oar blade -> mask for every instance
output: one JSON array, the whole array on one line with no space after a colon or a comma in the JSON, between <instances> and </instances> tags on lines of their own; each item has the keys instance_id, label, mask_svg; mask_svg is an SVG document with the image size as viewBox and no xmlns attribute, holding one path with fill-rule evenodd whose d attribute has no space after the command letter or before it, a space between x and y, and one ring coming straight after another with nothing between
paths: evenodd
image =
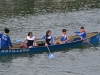
<instances>
[{"instance_id":1,"label":"oar blade","mask_svg":"<svg viewBox=\"0 0 100 75\"><path fill-rule=\"evenodd\" d=\"M17 38L16 43L20 43L25 39L21 38L23 39L18 39Z\"/></svg>"},{"instance_id":2,"label":"oar blade","mask_svg":"<svg viewBox=\"0 0 100 75\"><path fill-rule=\"evenodd\" d=\"M49 55L49 59L53 59L54 57L54 55L50 53Z\"/></svg>"}]
</instances>

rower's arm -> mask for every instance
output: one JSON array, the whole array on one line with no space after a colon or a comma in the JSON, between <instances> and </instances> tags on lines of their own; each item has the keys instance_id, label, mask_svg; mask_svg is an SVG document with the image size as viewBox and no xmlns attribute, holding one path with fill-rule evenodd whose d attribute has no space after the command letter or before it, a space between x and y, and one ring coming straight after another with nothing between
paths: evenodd
<instances>
[{"instance_id":1,"label":"rower's arm","mask_svg":"<svg viewBox=\"0 0 100 75\"><path fill-rule=\"evenodd\" d=\"M75 31L77 32L73 32L76 33L80 33L80 31Z\"/></svg>"},{"instance_id":2,"label":"rower's arm","mask_svg":"<svg viewBox=\"0 0 100 75\"><path fill-rule=\"evenodd\" d=\"M10 37L8 37L8 42L9 46L13 47L13 45L12 45Z\"/></svg>"},{"instance_id":3,"label":"rower's arm","mask_svg":"<svg viewBox=\"0 0 100 75\"><path fill-rule=\"evenodd\" d=\"M44 36L43 35L42 40L45 40L46 36Z\"/></svg>"},{"instance_id":4,"label":"rower's arm","mask_svg":"<svg viewBox=\"0 0 100 75\"><path fill-rule=\"evenodd\" d=\"M81 36L86 33L83 33L85 32L77 34L80 36Z\"/></svg>"},{"instance_id":5,"label":"rower's arm","mask_svg":"<svg viewBox=\"0 0 100 75\"><path fill-rule=\"evenodd\" d=\"M69 38L67 34L66 39L67 37L67 41L69 41Z\"/></svg>"},{"instance_id":6,"label":"rower's arm","mask_svg":"<svg viewBox=\"0 0 100 75\"><path fill-rule=\"evenodd\" d=\"M26 37L23 41L24 44L27 40L27 39Z\"/></svg>"},{"instance_id":7,"label":"rower's arm","mask_svg":"<svg viewBox=\"0 0 100 75\"><path fill-rule=\"evenodd\" d=\"M44 40L46 44L46 36L43 36L42 39L43 40Z\"/></svg>"},{"instance_id":8,"label":"rower's arm","mask_svg":"<svg viewBox=\"0 0 100 75\"><path fill-rule=\"evenodd\" d=\"M74 32L75 34L75 35L79 36L83 35L78 31Z\"/></svg>"},{"instance_id":9,"label":"rower's arm","mask_svg":"<svg viewBox=\"0 0 100 75\"><path fill-rule=\"evenodd\" d=\"M55 39L54 41L54 37L52 35L51 45L54 45Z\"/></svg>"},{"instance_id":10,"label":"rower's arm","mask_svg":"<svg viewBox=\"0 0 100 75\"><path fill-rule=\"evenodd\" d=\"M45 43L46 44L47 44L46 41L46 36L43 36L42 39Z\"/></svg>"},{"instance_id":11,"label":"rower's arm","mask_svg":"<svg viewBox=\"0 0 100 75\"><path fill-rule=\"evenodd\" d=\"M36 38L35 38L33 43L35 43L32 45L37 46L38 46L36 42Z\"/></svg>"}]
</instances>

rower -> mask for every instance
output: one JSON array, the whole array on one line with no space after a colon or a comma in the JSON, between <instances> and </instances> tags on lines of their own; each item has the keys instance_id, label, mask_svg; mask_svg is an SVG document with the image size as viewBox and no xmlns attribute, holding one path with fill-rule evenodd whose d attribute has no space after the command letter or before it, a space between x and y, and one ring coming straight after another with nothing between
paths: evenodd
<instances>
[{"instance_id":1,"label":"rower","mask_svg":"<svg viewBox=\"0 0 100 75\"><path fill-rule=\"evenodd\" d=\"M36 42L36 38L34 37L32 32L29 32L28 35L23 41L21 45L28 48L32 48L36 46L38 46ZM27 40L27 45L25 45L26 43Z\"/></svg>"},{"instance_id":2,"label":"rower","mask_svg":"<svg viewBox=\"0 0 100 75\"><path fill-rule=\"evenodd\" d=\"M54 38L51 34L51 30L49 30L45 33L47 34L41 38L45 41L45 46L52 45L54 45Z\"/></svg>"},{"instance_id":3,"label":"rower","mask_svg":"<svg viewBox=\"0 0 100 75\"><path fill-rule=\"evenodd\" d=\"M9 45L11 47L13 47L12 42L11 44L11 40L8 34L9 34L10 30L7 28L5 28L4 31L5 32L0 34L1 42L1 49L9 49Z\"/></svg>"},{"instance_id":4,"label":"rower","mask_svg":"<svg viewBox=\"0 0 100 75\"><path fill-rule=\"evenodd\" d=\"M73 33L81 38L81 40L85 40L86 38L86 33L84 27L82 27L81 26L80 31L77 31Z\"/></svg>"},{"instance_id":5,"label":"rower","mask_svg":"<svg viewBox=\"0 0 100 75\"><path fill-rule=\"evenodd\" d=\"M69 40L69 38L66 32L67 32L66 29L62 29L62 34L56 37L56 38L60 38L60 40L55 41L55 44L64 44L68 42Z\"/></svg>"}]
</instances>

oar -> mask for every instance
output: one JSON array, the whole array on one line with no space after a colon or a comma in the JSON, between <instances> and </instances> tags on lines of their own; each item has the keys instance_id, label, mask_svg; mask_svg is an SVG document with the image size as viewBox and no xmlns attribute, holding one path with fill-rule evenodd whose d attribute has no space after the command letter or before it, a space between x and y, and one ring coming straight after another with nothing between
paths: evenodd
<instances>
[{"instance_id":1,"label":"oar","mask_svg":"<svg viewBox=\"0 0 100 75\"><path fill-rule=\"evenodd\" d=\"M24 39L22 37L21 39L17 39L16 42L17 43L21 43Z\"/></svg>"},{"instance_id":2,"label":"oar","mask_svg":"<svg viewBox=\"0 0 100 75\"><path fill-rule=\"evenodd\" d=\"M49 48L47 45L47 48L49 52L49 59L53 59L54 57L53 53L52 55Z\"/></svg>"},{"instance_id":3,"label":"oar","mask_svg":"<svg viewBox=\"0 0 100 75\"><path fill-rule=\"evenodd\" d=\"M87 42L89 45L93 47L97 50L99 49L97 48L93 45L90 43L88 42L90 41L86 41L89 39L84 39L83 41ZM80 36L76 35L77 36L80 38L82 38Z\"/></svg>"},{"instance_id":4,"label":"oar","mask_svg":"<svg viewBox=\"0 0 100 75\"><path fill-rule=\"evenodd\" d=\"M49 47L47 45L47 48L49 52L49 58L52 59L55 57L53 56L55 55L51 54ZM16 40L16 43L20 43L24 40L23 39L20 39Z\"/></svg>"},{"instance_id":5,"label":"oar","mask_svg":"<svg viewBox=\"0 0 100 75\"><path fill-rule=\"evenodd\" d=\"M87 39L86 39L84 40L82 40L88 43L89 45L93 47L97 50L99 49L97 48L93 45L87 41Z\"/></svg>"},{"instance_id":6,"label":"oar","mask_svg":"<svg viewBox=\"0 0 100 75\"><path fill-rule=\"evenodd\" d=\"M83 41L87 42L90 46L94 47L96 50L100 50L99 49L95 47L95 46L90 43L88 42L90 41L86 41L89 39L84 39ZM79 37L81 36L76 35Z\"/></svg>"}]
</instances>

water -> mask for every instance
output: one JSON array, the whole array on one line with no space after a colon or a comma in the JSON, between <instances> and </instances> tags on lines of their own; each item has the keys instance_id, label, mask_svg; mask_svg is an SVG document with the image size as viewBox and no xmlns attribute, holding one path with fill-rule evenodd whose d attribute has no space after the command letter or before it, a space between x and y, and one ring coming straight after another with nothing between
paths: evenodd
<instances>
[{"instance_id":1,"label":"water","mask_svg":"<svg viewBox=\"0 0 100 75\"><path fill-rule=\"evenodd\" d=\"M100 25L100 16L99 18L100 10L100 1L98 0L35 0L5 0L0 2L0 32L3 32L3 28L7 27L10 28L11 32L10 34L12 41L22 38L26 37L28 32L31 31L32 31L37 38L41 38L41 36L45 34L45 33L48 29L52 30L52 34L55 36L61 34L61 30L64 28L65 28L69 31L67 31L68 35L72 35L72 32L78 30L79 30L80 27L83 26L85 27L87 32L99 31ZM49 59L47 53L39 54L26 54L20 55L6 56L0 57L0 75L57 75L99 75L100 73L100 50L96 50L92 47L87 47L89 48L80 49L82 48L77 49L73 49L68 51L54 52L53 54L55 58L52 60ZM97 47L100 49L100 46Z\"/></svg>"}]
</instances>

